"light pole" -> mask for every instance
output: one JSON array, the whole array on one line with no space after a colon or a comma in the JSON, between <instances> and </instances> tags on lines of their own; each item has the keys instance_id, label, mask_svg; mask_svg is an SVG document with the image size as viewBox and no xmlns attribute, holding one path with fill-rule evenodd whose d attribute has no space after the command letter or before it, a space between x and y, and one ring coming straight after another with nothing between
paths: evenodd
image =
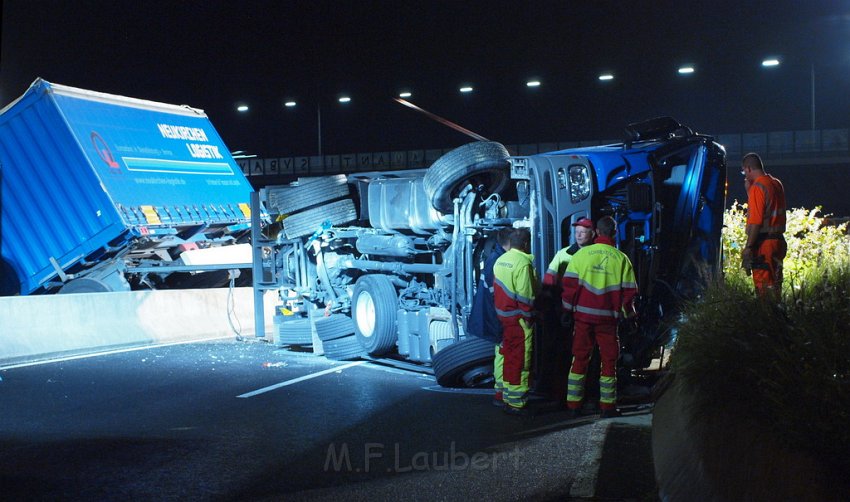
<instances>
[{"instance_id":1,"label":"light pole","mask_svg":"<svg viewBox=\"0 0 850 502\"><path fill-rule=\"evenodd\" d=\"M816 123L815 106L815 74L814 65L812 62L811 67L811 128L814 132Z\"/></svg>"},{"instance_id":2,"label":"light pole","mask_svg":"<svg viewBox=\"0 0 850 502\"><path fill-rule=\"evenodd\" d=\"M317 124L318 132L317 130L318 146L318 156L323 159L322 148L322 137L321 114L321 108L319 103L317 103Z\"/></svg>"}]
</instances>

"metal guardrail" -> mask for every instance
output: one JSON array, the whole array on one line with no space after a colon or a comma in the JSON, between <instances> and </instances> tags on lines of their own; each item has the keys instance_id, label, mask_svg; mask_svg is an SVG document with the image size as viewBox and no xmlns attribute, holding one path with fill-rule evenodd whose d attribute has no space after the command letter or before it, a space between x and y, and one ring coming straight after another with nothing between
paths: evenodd
<instances>
[{"instance_id":1,"label":"metal guardrail","mask_svg":"<svg viewBox=\"0 0 850 502\"><path fill-rule=\"evenodd\" d=\"M304 176L372 171L425 168L452 148L399 151L370 152L317 156L297 156L291 157L238 159L237 162L245 175L250 177L265 176ZM822 129L818 130L784 131L753 133L719 134L715 135L716 140L725 146L730 159L751 151L759 153L764 159L838 159L850 157L850 129ZM620 140L599 140L505 145L512 155L528 155L571 148L616 143Z\"/></svg>"}]
</instances>

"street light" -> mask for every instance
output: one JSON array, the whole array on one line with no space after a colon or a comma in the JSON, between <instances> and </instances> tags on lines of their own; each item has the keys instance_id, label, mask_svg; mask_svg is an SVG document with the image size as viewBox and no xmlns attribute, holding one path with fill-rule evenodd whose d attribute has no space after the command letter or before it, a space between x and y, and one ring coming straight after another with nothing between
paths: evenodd
<instances>
[{"instance_id":1,"label":"street light","mask_svg":"<svg viewBox=\"0 0 850 502\"><path fill-rule=\"evenodd\" d=\"M766 59L762 61L761 65L764 67L774 67L779 66L780 62L779 60L774 58L769 58L771 59Z\"/></svg>"},{"instance_id":2,"label":"street light","mask_svg":"<svg viewBox=\"0 0 850 502\"><path fill-rule=\"evenodd\" d=\"M464 87L460 87L459 92L464 93L470 93L473 91L473 87L471 86L462 86Z\"/></svg>"},{"instance_id":3,"label":"street light","mask_svg":"<svg viewBox=\"0 0 850 502\"><path fill-rule=\"evenodd\" d=\"M284 104L285 107L290 108L295 107L297 103L295 101L289 100L291 101L286 101Z\"/></svg>"},{"instance_id":4,"label":"street light","mask_svg":"<svg viewBox=\"0 0 850 502\"><path fill-rule=\"evenodd\" d=\"M614 78L613 74L607 73L599 75L598 80L603 81L610 81L614 79Z\"/></svg>"},{"instance_id":5,"label":"street light","mask_svg":"<svg viewBox=\"0 0 850 502\"><path fill-rule=\"evenodd\" d=\"M695 70L692 66L683 66L678 69L678 73L681 75L687 75L692 74L696 71Z\"/></svg>"},{"instance_id":6,"label":"street light","mask_svg":"<svg viewBox=\"0 0 850 502\"><path fill-rule=\"evenodd\" d=\"M408 91L402 91L404 92L400 92L399 97L402 98L408 98L412 96L412 93Z\"/></svg>"},{"instance_id":7,"label":"street light","mask_svg":"<svg viewBox=\"0 0 850 502\"><path fill-rule=\"evenodd\" d=\"M526 86L532 88L539 87L541 84L542 83L538 80L531 80L526 83Z\"/></svg>"},{"instance_id":8,"label":"street light","mask_svg":"<svg viewBox=\"0 0 850 502\"><path fill-rule=\"evenodd\" d=\"M249 109L248 105L244 104L239 104L236 109L241 113L244 113L248 111Z\"/></svg>"}]
</instances>

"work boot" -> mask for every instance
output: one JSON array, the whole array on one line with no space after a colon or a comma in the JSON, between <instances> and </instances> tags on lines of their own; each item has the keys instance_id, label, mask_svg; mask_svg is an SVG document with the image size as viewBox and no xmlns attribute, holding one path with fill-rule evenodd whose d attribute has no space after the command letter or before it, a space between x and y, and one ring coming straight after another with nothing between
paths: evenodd
<instances>
[{"instance_id":1,"label":"work boot","mask_svg":"<svg viewBox=\"0 0 850 502\"><path fill-rule=\"evenodd\" d=\"M614 418L622 416L622 413L618 410L614 408L610 409L602 409L601 412L600 417L601 419Z\"/></svg>"}]
</instances>

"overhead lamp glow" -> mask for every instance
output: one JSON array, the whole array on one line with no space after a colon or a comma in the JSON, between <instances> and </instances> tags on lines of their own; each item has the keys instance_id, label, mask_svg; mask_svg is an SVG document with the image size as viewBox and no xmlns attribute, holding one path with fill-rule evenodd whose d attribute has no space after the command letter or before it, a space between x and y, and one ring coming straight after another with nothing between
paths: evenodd
<instances>
[{"instance_id":1,"label":"overhead lamp glow","mask_svg":"<svg viewBox=\"0 0 850 502\"><path fill-rule=\"evenodd\" d=\"M248 106L243 104L244 105L238 105L236 110L243 113L248 111L249 109L249 107Z\"/></svg>"},{"instance_id":2,"label":"overhead lamp glow","mask_svg":"<svg viewBox=\"0 0 850 502\"><path fill-rule=\"evenodd\" d=\"M412 96L412 93L410 92L404 91L406 92L401 92L399 95L399 97L403 98L407 98Z\"/></svg>"},{"instance_id":3,"label":"overhead lamp glow","mask_svg":"<svg viewBox=\"0 0 850 502\"><path fill-rule=\"evenodd\" d=\"M351 98L347 96L341 96L338 101L341 103L349 103L351 100Z\"/></svg>"},{"instance_id":4,"label":"overhead lamp glow","mask_svg":"<svg viewBox=\"0 0 850 502\"><path fill-rule=\"evenodd\" d=\"M597 78L601 81L609 81L614 79L614 76L611 74L602 74Z\"/></svg>"},{"instance_id":5,"label":"overhead lamp glow","mask_svg":"<svg viewBox=\"0 0 850 502\"><path fill-rule=\"evenodd\" d=\"M780 61L777 59L766 59L761 62L763 67L774 67L779 65Z\"/></svg>"},{"instance_id":6,"label":"overhead lamp glow","mask_svg":"<svg viewBox=\"0 0 850 502\"><path fill-rule=\"evenodd\" d=\"M294 101L286 101L284 104L284 106L290 108L295 107L297 103Z\"/></svg>"},{"instance_id":7,"label":"overhead lamp glow","mask_svg":"<svg viewBox=\"0 0 850 502\"><path fill-rule=\"evenodd\" d=\"M458 90L462 93L470 93L473 91L473 87L469 86L465 86L463 87L462 87Z\"/></svg>"},{"instance_id":8,"label":"overhead lamp glow","mask_svg":"<svg viewBox=\"0 0 850 502\"><path fill-rule=\"evenodd\" d=\"M678 69L678 73L684 75L689 74L693 74L695 70L693 67L689 66L684 66L686 67L681 67Z\"/></svg>"},{"instance_id":9,"label":"overhead lamp glow","mask_svg":"<svg viewBox=\"0 0 850 502\"><path fill-rule=\"evenodd\" d=\"M541 84L541 82L537 80L531 80L533 81L529 81L526 83L527 87L539 87Z\"/></svg>"}]
</instances>

